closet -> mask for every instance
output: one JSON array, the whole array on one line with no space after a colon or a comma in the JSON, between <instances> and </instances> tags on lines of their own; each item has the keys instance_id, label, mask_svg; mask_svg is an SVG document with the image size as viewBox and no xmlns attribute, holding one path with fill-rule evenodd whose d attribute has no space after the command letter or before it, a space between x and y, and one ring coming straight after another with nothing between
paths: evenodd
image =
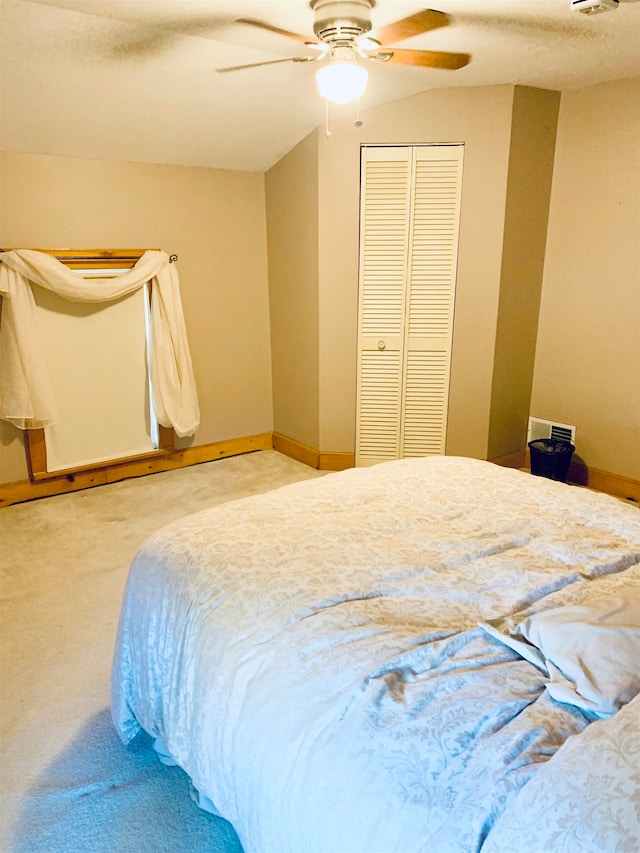
<instances>
[{"instance_id":1,"label":"closet","mask_svg":"<svg viewBox=\"0 0 640 853\"><path fill-rule=\"evenodd\" d=\"M362 466L388 460L445 453L457 258L463 153L463 145L423 145L419 146L362 146L361 161L360 243L356 445L356 465Z\"/></svg>"}]
</instances>

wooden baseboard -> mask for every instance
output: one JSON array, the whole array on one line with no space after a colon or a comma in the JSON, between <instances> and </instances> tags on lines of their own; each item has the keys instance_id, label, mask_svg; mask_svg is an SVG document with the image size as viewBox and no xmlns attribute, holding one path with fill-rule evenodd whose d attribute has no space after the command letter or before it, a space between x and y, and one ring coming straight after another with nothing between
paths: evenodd
<instances>
[{"instance_id":1,"label":"wooden baseboard","mask_svg":"<svg viewBox=\"0 0 640 853\"><path fill-rule=\"evenodd\" d=\"M568 483L584 486L594 490L603 492L627 500L640 503L640 480L634 479L593 468L573 461L570 466L567 478Z\"/></svg>"},{"instance_id":2,"label":"wooden baseboard","mask_svg":"<svg viewBox=\"0 0 640 853\"><path fill-rule=\"evenodd\" d=\"M526 456L525 451L518 451L513 453L512 453L487 460L500 466L520 469L521 468L526 467Z\"/></svg>"},{"instance_id":3,"label":"wooden baseboard","mask_svg":"<svg viewBox=\"0 0 640 853\"><path fill-rule=\"evenodd\" d=\"M319 467L319 452L308 446L302 443L281 434L273 432L273 448L283 454L316 469Z\"/></svg>"},{"instance_id":4,"label":"wooden baseboard","mask_svg":"<svg viewBox=\"0 0 640 853\"><path fill-rule=\"evenodd\" d=\"M0 508L29 500L57 495L153 473L173 470L204 462L255 451L274 449L313 468L326 471L339 471L355 466L354 453L318 451L283 435L270 432L172 451L160 456L141 459L124 460L74 474L68 474L41 481L24 480L0 485ZM631 501L640 503L640 481L572 462L566 482L583 486ZM525 468L529 466L529 451L519 451L489 460L496 464L514 468Z\"/></svg>"},{"instance_id":5,"label":"wooden baseboard","mask_svg":"<svg viewBox=\"0 0 640 853\"><path fill-rule=\"evenodd\" d=\"M353 467L355 463L355 453L341 452L319 451L288 437L278 433L273 433L273 445L274 449L313 468L328 471L338 471Z\"/></svg>"},{"instance_id":6,"label":"wooden baseboard","mask_svg":"<svg viewBox=\"0 0 640 853\"><path fill-rule=\"evenodd\" d=\"M588 466L581 462L572 461L568 472L566 482L573 485L584 486L596 491L600 491L630 501L640 503L640 480L604 471ZM530 468L530 454L528 450L489 460L509 467ZM500 460L517 460L519 456L522 460L520 464L513 464Z\"/></svg>"},{"instance_id":7,"label":"wooden baseboard","mask_svg":"<svg viewBox=\"0 0 640 853\"><path fill-rule=\"evenodd\" d=\"M115 482L128 478L177 469L200 463L254 451L272 449L273 445L272 433L268 432L169 452L159 456L142 459L122 460L77 473L70 473L44 480L32 481L28 480L4 484L0 484L0 507L44 497L48 497Z\"/></svg>"},{"instance_id":8,"label":"wooden baseboard","mask_svg":"<svg viewBox=\"0 0 640 853\"><path fill-rule=\"evenodd\" d=\"M355 453L345 452L319 452L319 462L318 466L319 470L330 471L340 471L355 467Z\"/></svg>"},{"instance_id":9,"label":"wooden baseboard","mask_svg":"<svg viewBox=\"0 0 640 853\"><path fill-rule=\"evenodd\" d=\"M640 502L640 481L585 466L584 464L572 462L567 479L568 483L583 486L631 501ZM288 456L320 470L337 471L355 466L355 454L342 452L321 452L280 434L273 433L273 448ZM524 469L530 467L529 451L521 450L490 459L491 462L505 467Z\"/></svg>"}]
</instances>

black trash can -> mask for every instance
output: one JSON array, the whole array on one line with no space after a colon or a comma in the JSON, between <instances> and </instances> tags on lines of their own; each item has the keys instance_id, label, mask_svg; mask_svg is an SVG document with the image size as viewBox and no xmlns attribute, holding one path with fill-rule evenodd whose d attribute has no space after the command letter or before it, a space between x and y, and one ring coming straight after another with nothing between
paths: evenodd
<instances>
[{"instance_id":1,"label":"black trash can","mask_svg":"<svg viewBox=\"0 0 640 853\"><path fill-rule=\"evenodd\" d=\"M575 446L566 440L549 438L544 438L529 442L531 469L532 475L543 476L556 481L565 482L567 477L571 460Z\"/></svg>"}]
</instances>

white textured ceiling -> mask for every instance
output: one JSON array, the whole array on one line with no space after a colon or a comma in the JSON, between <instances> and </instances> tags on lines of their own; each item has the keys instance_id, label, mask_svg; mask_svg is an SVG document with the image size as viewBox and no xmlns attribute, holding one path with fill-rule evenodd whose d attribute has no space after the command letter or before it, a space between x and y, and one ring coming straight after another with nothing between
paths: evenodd
<instances>
[{"instance_id":1,"label":"white textured ceiling","mask_svg":"<svg viewBox=\"0 0 640 853\"><path fill-rule=\"evenodd\" d=\"M313 14L305 0L11 0L0 0L1 29L2 148L6 150L100 159L204 166L264 171L324 120L324 103L315 89L315 63L286 63L219 75L215 68L300 55L301 46L281 36L235 22L240 17L251 17L312 38ZM622 0L617 10L589 17L570 10L570 0L435 0L431 6L451 15L452 25L405 41L396 46L472 53L472 61L466 68L450 71L368 63L370 78L362 109L433 88L509 83L561 90L640 75L640 0ZM373 12L374 28L427 8L425 2L378 0ZM336 116L354 107L332 107Z\"/></svg>"}]
</instances>

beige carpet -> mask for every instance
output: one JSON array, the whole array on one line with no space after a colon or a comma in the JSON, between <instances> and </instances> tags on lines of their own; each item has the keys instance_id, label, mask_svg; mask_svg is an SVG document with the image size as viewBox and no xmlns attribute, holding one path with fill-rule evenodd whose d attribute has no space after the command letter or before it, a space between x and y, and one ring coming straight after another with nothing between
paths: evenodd
<instances>
[{"instance_id":1,"label":"beige carpet","mask_svg":"<svg viewBox=\"0 0 640 853\"><path fill-rule=\"evenodd\" d=\"M98 807L84 802L98 790L88 768L95 766L95 776L126 774L126 768L117 764L129 754L112 737L108 719L110 665L119 611L129 564L140 543L159 526L191 512L321 474L274 451L263 451L0 509L1 663L0 717L3 851L71 851L200 849L193 838L182 837L173 824L184 820L181 812L167 820L166 840L142 842L139 825L128 843L127 834L138 817L121 820L113 813L114 798ZM136 757L136 777L145 806L166 814L168 806L157 797L174 796L169 792L155 794L148 788L163 771L147 754ZM103 836L91 825L92 815L110 823ZM194 824L190 831L203 833L202 849L206 849L207 823ZM127 785L105 781L104 790L120 790ZM58 796L53 813L47 805L48 794ZM187 819L199 822L201 813L194 806ZM117 831L123 836L116 844L106 836ZM158 823L156 833L165 832Z\"/></svg>"}]
</instances>

